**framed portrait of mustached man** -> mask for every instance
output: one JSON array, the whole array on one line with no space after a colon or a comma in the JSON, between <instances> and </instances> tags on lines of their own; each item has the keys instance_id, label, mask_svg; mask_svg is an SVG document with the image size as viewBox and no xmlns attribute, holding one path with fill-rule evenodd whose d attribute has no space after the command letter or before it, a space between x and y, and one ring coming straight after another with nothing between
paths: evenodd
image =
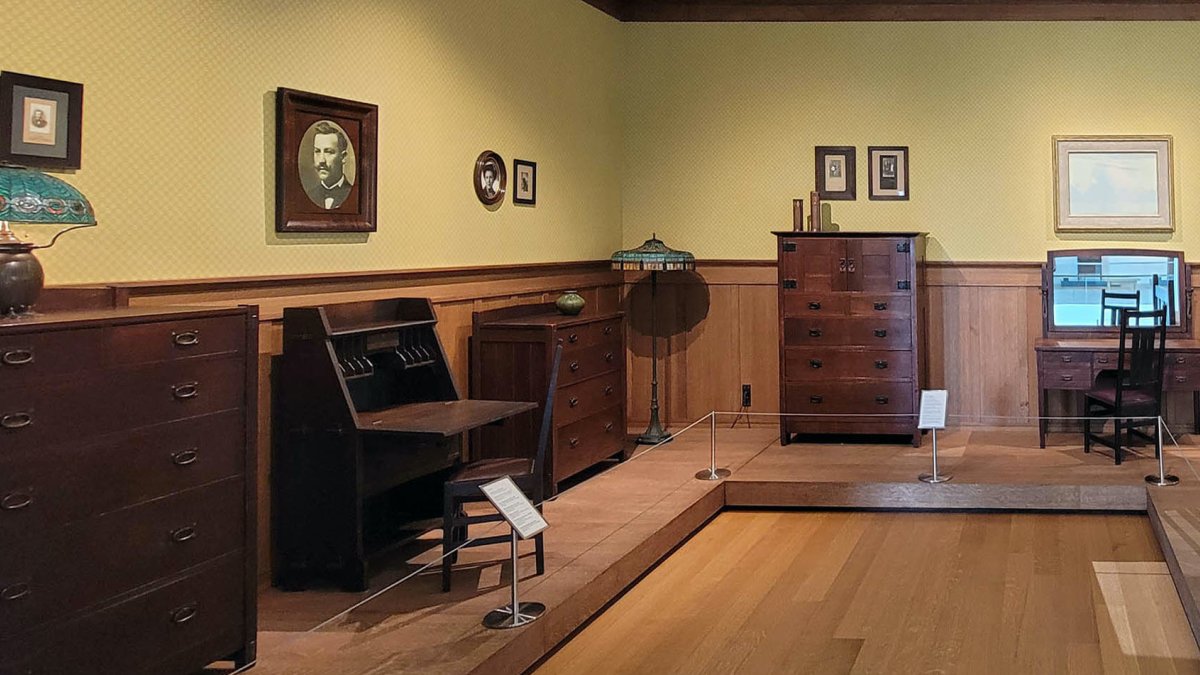
<instances>
[{"instance_id":1,"label":"framed portrait of mustached man","mask_svg":"<svg viewBox=\"0 0 1200 675\"><path fill-rule=\"evenodd\" d=\"M276 158L276 232L373 232L377 230L376 211L378 109L376 105L288 89L279 88L276 100L277 153Z\"/></svg>"},{"instance_id":2,"label":"framed portrait of mustached man","mask_svg":"<svg viewBox=\"0 0 1200 675\"><path fill-rule=\"evenodd\" d=\"M0 76L0 163L50 170L72 171L81 168L81 145L83 84L75 83L4 71Z\"/></svg>"}]
</instances>

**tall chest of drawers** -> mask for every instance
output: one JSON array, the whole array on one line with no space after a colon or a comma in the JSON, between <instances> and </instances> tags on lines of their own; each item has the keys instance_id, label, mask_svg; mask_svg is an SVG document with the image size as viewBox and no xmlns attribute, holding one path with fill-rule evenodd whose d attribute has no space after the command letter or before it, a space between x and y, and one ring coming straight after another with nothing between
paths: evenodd
<instances>
[{"instance_id":1,"label":"tall chest of drawers","mask_svg":"<svg viewBox=\"0 0 1200 675\"><path fill-rule=\"evenodd\" d=\"M799 413L805 416L780 417L781 442L786 445L794 434L910 434L914 445L921 443L916 424L920 388L924 385L926 365L922 291L925 236L920 233L830 233L776 232L778 249L780 340L780 408L782 413Z\"/></svg>"},{"instance_id":2,"label":"tall chest of drawers","mask_svg":"<svg viewBox=\"0 0 1200 675\"><path fill-rule=\"evenodd\" d=\"M531 456L536 450L554 346L561 341L564 348L554 406L553 429L547 453L548 488L552 494L558 483L611 456L625 452L625 352L621 312L565 317L550 303L478 312L473 315L471 394L473 398L540 402L537 412L507 421L503 426L479 429L472 438L472 451L476 457Z\"/></svg>"},{"instance_id":3,"label":"tall chest of drawers","mask_svg":"<svg viewBox=\"0 0 1200 675\"><path fill-rule=\"evenodd\" d=\"M0 568L0 674L65 673L191 673L215 661L230 660L241 666L255 660L255 477L257 309L242 307L217 310L136 309L48 314L19 319L0 319Z\"/></svg>"}]
</instances>

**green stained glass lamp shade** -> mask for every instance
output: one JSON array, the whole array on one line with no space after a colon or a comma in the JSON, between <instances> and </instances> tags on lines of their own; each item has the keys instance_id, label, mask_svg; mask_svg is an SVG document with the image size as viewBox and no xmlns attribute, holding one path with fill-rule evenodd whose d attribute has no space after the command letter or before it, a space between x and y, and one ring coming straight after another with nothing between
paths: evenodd
<instances>
[{"instance_id":1,"label":"green stained glass lamp shade","mask_svg":"<svg viewBox=\"0 0 1200 675\"><path fill-rule=\"evenodd\" d=\"M615 252L611 258L612 270L635 270L658 271L689 270L695 269L696 261L694 255L690 252L671 249L654 236L639 247Z\"/></svg>"},{"instance_id":2,"label":"green stained glass lamp shade","mask_svg":"<svg viewBox=\"0 0 1200 675\"><path fill-rule=\"evenodd\" d=\"M0 167L0 222L54 225L94 225L96 221L94 212L90 203L78 190L58 178L33 170L15 167Z\"/></svg>"}]
</instances>

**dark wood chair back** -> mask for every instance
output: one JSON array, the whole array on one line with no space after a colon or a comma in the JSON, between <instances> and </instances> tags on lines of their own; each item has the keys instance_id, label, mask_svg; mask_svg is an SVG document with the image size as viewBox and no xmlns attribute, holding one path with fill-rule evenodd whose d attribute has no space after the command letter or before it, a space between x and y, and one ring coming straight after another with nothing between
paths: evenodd
<instances>
[{"instance_id":1,"label":"dark wood chair back","mask_svg":"<svg viewBox=\"0 0 1200 675\"><path fill-rule=\"evenodd\" d=\"M555 347L549 378L539 438L532 470L534 477L534 494L530 496L535 504L541 503L544 499L546 483L545 469L546 465L546 455L553 427L552 417L563 346L560 341Z\"/></svg>"},{"instance_id":2,"label":"dark wood chair back","mask_svg":"<svg viewBox=\"0 0 1200 675\"><path fill-rule=\"evenodd\" d=\"M1130 291L1110 291L1102 288L1101 319L1101 325L1118 325L1119 313L1123 310L1131 310L1136 311L1140 310L1140 290Z\"/></svg>"},{"instance_id":3,"label":"dark wood chair back","mask_svg":"<svg viewBox=\"0 0 1200 675\"><path fill-rule=\"evenodd\" d=\"M1156 409L1161 408L1164 369L1165 363L1166 309L1150 311L1137 311L1122 308L1120 312L1120 346L1118 356L1118 374L1115 401L1118 415L1122 409L1122 401L1131 394L1141 394L1152 398ZM1143 325L1143 319L1152 319L1150 325Z\"/></svg>"}]
</instances>

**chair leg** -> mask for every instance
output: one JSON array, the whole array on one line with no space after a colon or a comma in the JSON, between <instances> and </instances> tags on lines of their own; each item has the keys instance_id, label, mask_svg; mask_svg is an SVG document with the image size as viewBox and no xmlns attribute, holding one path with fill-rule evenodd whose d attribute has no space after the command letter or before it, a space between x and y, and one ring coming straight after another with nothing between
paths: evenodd
<instances>
[{"instance_id":1,"label":"chair leg","mask_svg":"<svg viewBox=\"0 0 1200 675\"><path fill-rule=\"evenodd\" d=\"M1091 406L1085 402L1084 433L1084 453L1090 453L1091 449L1091 440L1092 428L1091 424L1092 420L1092 414Z\"/></svg>"},{"instance_id":2,"label":"chair leg","mask_svg":"<svg viewBox=\"0 0 1200 675\"><path fill-rule=\"evenodd\" d=\"M536 572L539 576L545 574L545 557L543 535L544 534L540 533L535 536L535 550Z\"/></svg>"},{"instance_id":3,"label":"chair leg","mask_svg":"<svg viewBox=\"0 0 1200 675\"><path fill-rule=\"evenodd\" d=\"M1116 465L1120 465L1122 461L1122 446L1121 442L1122 438L1122 426L1119 418L1114 420L1114 429L1113 444L1115 463Z\"/></svg>"},{"instance_id":4,"label":"chair leg","mask_svg":"<svg viewBox=\"0 0 1200 675\"><path fill-rule=\"evenodd\" d=\"M452 496L448 490L444 494L442 545L443 556L441 561L442 583L442 592L449 592L451 587L451 567L453 563L450 552L454 547L454 516L457 509Z\"/></svg>"}]
</instances>

